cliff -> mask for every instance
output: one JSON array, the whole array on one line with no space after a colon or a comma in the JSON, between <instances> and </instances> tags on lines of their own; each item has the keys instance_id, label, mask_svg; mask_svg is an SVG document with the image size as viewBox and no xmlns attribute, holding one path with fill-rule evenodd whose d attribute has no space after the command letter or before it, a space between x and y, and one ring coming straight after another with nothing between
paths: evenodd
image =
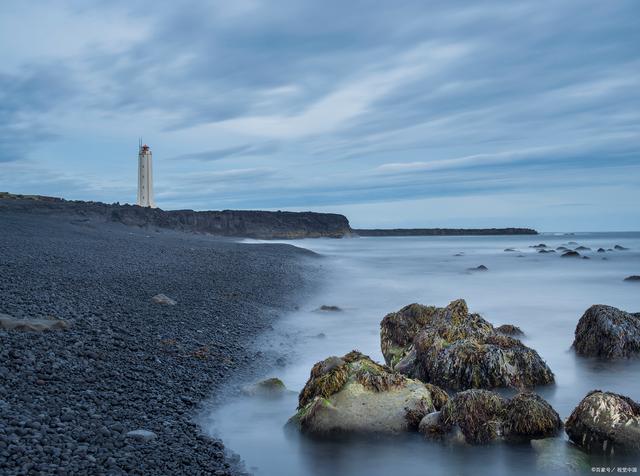
<instances>
[{"instance_id":1,"label":"cliff","mask_svg":"<svg viewBox=\"0 0 640 476\"><path fill-rule=\"evenodd\" d=\"M440 228L430 228L424 229L418 228L416 229L354 229L353 231L360 236L374 236L378 237L387 236L452 236L475 235L536 235L539 233L536 230L527 228L499 228L477 229L462 229Z\"/></svg>"},{"instance_id":2,"label":"cliff","mask_svg":"<svg viewBox=\"0 0 640 476\"><path fill-rule=\"evenodd\" d=\"M211 211L176 210L170 211L140 207L131 205L109 204L98 202L70 201L58 198L32 195L16 195L0 192L0 213L12 211L66 216L84 221L97 220L120 223L131 226L150 227L205 233L222 236L264 239L291 239L315 237L324 237L339 238L351 235L352 231L345 216L337 214L306 212L232 211L233 210Z\"/></svg>"}]
</instances>

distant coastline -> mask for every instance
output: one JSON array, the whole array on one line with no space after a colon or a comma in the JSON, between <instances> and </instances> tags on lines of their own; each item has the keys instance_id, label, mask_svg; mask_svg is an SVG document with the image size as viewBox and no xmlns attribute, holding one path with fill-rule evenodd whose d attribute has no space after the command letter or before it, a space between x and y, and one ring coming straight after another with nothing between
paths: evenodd
<instances>
[{"instance_id":1,"label":"distant coastline","mask_svg":"<svg viewBox=\"0 0 640 476\"><path fill-rule=\"evenodd\" d=\"M343 215L330 213L304 212L232 210L212 211L177 210L165 210L118 203L111 204L89 201L71 201L56 197L33 195L23 195L0 192L0 211L28 212L71 217L84 222L96 221L121 223L129 226L150 227L211 234L221 236L263 239L291 239L327 237L336 238L355 236L371 237L420 236L537 235L537 230L526 228L495 228L461 229L443 228L383 229L352 229L347 218Z\"/></svg>"},{"instance_id":2,"label":"distant coastline","mask_svg":"<svg viewBox=\"0 0 640 476\"><path fill-rule=\"evenodd\" d=\"M490 228L466 229L444 228L424 228L402 229L398 228L396 229L354 229L353 232L360 236L377 237L418 236L464 236L468 235L472 236L483 235L535 235L539 234L537 230L526 228Z\"/></svg>"}]
</instances>

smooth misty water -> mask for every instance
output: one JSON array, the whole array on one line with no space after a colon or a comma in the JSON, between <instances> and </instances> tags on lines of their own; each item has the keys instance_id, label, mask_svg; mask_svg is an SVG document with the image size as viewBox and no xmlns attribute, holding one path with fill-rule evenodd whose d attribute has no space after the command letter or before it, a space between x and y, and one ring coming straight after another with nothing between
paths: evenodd
<instances>
[{"instance_id":1,"label":"smooth misty water","mask_svg":"<svg viewBox=\"0 0 640 476\"><path fill-rule=\"evenodd\" d=\"M488 447L450 447L422 440L421 435L319 442L284 430L283 426L296 409L298 391L304 386L313 363L332 355L342 355L355 348L382 362L379 339L379 323L385 314L413 302L443 306L456 298L465 298L472 312L478 312L495 325L507 323L518 325L527 334L523 341L538 351L555 373L557 385L535 389L565 418L590 389L602 389L622 393L640 402L640 361L602 362L576 357L570 348L577 320L590 305L600 303L635 312L640 311L640 284L622 281L627 275L640 274L640 233L580 234L569 236L550 234L535 236L468 237L412 237L302 240L292 243L327 256L323 263L328 278L326 284L303 309L280 320L275 330L259 342L263 351L287 352L287 365L273 370L264 377L279 376L293 393L276 401L237 396L205 418L205 426L243 459L248 470L258 475L348 475L503 474L564 473L569 465L640 467L638 458L606 460L587 457L567 443L566 437L520 446L496 445ZM591 248L590 260L561 258L558 253L540 254L529 246L542 242L554 248L572 241ZM343 313L312 312L322 304L341 306ZM597 247L611 248L618 243L630 250L595 253ZM482 264L489 268L489 272L469 272L465 270ZM504 252L504 248L516 248L519 252Z\"/></svg>"}]
</instances>

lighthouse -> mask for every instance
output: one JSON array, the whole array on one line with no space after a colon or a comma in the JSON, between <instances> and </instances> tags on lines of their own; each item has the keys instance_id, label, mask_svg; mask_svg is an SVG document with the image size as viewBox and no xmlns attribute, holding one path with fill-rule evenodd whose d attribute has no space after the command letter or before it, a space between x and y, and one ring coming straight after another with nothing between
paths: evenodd
<instances>
[{"instance_id":1,"label":"lighthouse","mask_svg":"<svg viewBox=\"0 0 640 476\"><path fill-rule=\"evenodd\" d=\"M149 207L154 208L156 207L154 199L153 190L152 158L152 154L150 148L140 140L139 144L138 169L138 189L137 204L142 207Z\"/></svg>"}]
</instances>

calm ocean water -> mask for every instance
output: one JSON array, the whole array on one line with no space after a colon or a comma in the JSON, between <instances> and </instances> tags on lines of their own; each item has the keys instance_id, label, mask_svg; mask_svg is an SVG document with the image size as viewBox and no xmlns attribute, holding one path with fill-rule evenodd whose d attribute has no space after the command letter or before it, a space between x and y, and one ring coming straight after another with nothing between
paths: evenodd
<instances>
[{"instance_id":1,"label":"calm ocean water","mask_svg":"<svg viewBox=\"0 0 640 476\"><path fill-rule=\"evenodd\" d=\"M323 284L300 311L283 318L258 344L262 351L287 354L287 365L273 369L264 377L279 376L294 393L276 400L237 397L218 407L203 419L208 431L222 438L228 448L240 455L247 469L258 475L387 475L564 474L572 467L609 467L615 473L618 467L640 467L639 458L616 458L608 461L584 455L569 444L564 436L530 445L477 447L452 447L425 441L418 435L389 438L354 439L339 441L316 441L282 430L287 420L296 411L297 393L304 385L314 362L357 349L383 363L379 339L379 323L385 314L413 302L442 306L457 298L465 298L472 312L478 312L495 325L513 323L525 331L524 343L537 350L556 375L556 386L535 389L556 408L564 420L589 390L600 389L622 393L640 402L640 361L602 362L576 357L570 348L578 319L591 304L609 304L631 312L640 312L640 284L622 281L627 275L640 274L640 233L559 233L534 236L466 237L411 237L301 240L290 243L323 254ZM563 245L575 248L571 241L593 249L583 253L592 259L561 259L558 253L540 254L531 246L542 242L553 248ZM322 304L341 306L343 313L312 312ZM597 247L612 248L617 244L630 249L596 254ZM486 265L488 272L467 272L468 268ZM504 248L515 248L518 252L504 252Z\"/></svg>"}]
</instances>

